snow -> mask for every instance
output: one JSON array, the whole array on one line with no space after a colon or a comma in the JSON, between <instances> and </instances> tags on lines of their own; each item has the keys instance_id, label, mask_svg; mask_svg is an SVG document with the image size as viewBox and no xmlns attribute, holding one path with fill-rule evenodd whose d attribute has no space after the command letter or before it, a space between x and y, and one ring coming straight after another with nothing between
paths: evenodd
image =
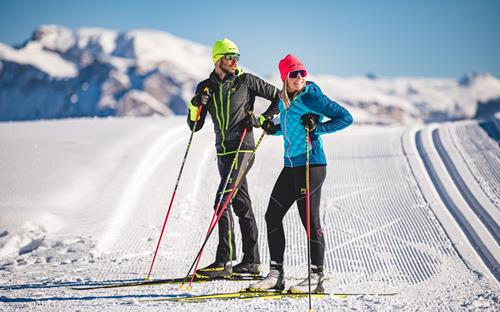
<instances>
[{"instance_id":1,"label":"snow","mask_svg":"<svg viewBox=\"0 0 500 312\"><path fill-rule=\"evenodd\" d=\"M0 59L1 59L22 64L31 65L37 68L51 76L58 78L68 78L75 77L79 74L76 66L72 63L63 59L59 54L50 51L44 50L40 44L36 42L31 42L21 49L16 50L6 45L0 43Z\"/></svg>"},{"instance_id":2,"label":"snow","mask_svg":"<svg viewBox=\"0 0 500 312\"><path fill-rule=\"evenodd\" d=\"M191 292L172 285L79 291L66 287L101 281L139 280L145 277L152 257L189 136L184 117L170 117L83 119L52 121L0 123L0 303L0 311L136 311L199 311L307 311L307 299L228 301L214 301L202 303L144 303L139 300L190 293L195 294L236 291L247 286L249 282L220 282L195 284ZM498 209L498 174L490 174L499 168L499 146L476 121L421 126L417 128L366 126L353 126L341 132L323 137L329 165L322 196L321 216L326 239L327 291L332 292L397 292L395 296L356 296L345 299L313 299L313 311L495 311L499 310L499 284L468 241L461 228L437 193L416 144L416 132L437 130L453 161L471 172L461 176L477 196ZM180 277L185 274L201 243L212 214L211 204L218 181L212 126L209 122L194 138L153 273L152 278ZM259 241L264 272L269 261L264 216L272 187L282 167L282 146L280 137L266 137L258 151L255 163L248 177L251 196L260 232ZM301 280L306 274L306 240L296 209L292 208L284 220L287 243L285 270L288 286ZM425 135L424 149L433 165L440 165L439 153ZM206 246L201 265L209 264L214 258L217 232ZM463 200L456 193L451 200ZM240 234L236 229L237 242Z\"/></svg>"},{"instance_id":3,"label":"snow","mask_svg":"<svg viewBox=\"0 0 500 312\"><path fill-rule=\"evenodd\" d=\"M498 98L499 94L498 90L500 90L500 81L494 77L489 74L477 74L474 76L473 74L470 78L469 76L462 78L462 82L466 79L470 81L470 85L472 96L476 98L480 101L485 102L493 98Z\"/></svg>"},{"instance_id":4,"label":"snow","mask_svg":"<svg viewBox=\"0 0 500 312\"><path fill-rule=\"evenodd\" d=\"M159 101L151 95L149 93L137 90L132 90L127 92L122 101L136 102L145 103L147 107L155 112L165 116L171 115L173 113ZM128 104L121 108L122 111L120 115L125 115L138 116L145 115L142 113L143 107L136 108L136 105L132 105L131 109ZM147 113L149 116L149 109Z\"/></svg>"},{"instance_id":5,"label":"snow","mask_svg":"<svg viewBox=\"0 0 500 312\"><path fill-rule=\"evenodd\" d=\"M76 31L77 44L78 48L83 49L95 47L102 52L106 54L111 54L116 47L116 40L118 33L114 31L109 30L100 28L82 28Z\"/></svg>"},{"instance_id":6,"label":"snow","mask_svg":"<svg viewBox=\"0 0 500 312\"><path fill-rule=\"evenodd\" d=\"M66 52L72 47L75 42L75 37L74 39L73 33L70 29L56 25L42 25L35 30L33 35L32 42L36 42L42 46L45 50L61 52L62 53Z\"/></svg>"}]
</instances>

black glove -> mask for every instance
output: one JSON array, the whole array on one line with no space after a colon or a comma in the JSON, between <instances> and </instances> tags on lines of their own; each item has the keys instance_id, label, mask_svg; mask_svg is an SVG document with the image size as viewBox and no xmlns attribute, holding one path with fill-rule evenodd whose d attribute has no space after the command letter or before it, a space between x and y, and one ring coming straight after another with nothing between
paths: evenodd
<instances>
[{"instance_id":1,"label":"black glove","mask_svg":"<svg viewBox=\"0 0 500 312\"><path fill-rule=\"evenodd\" d=\"M280 128L280 125L275 125L272 119L267 119L262 123L261 127L266 133L271 135L276 133Z\"/></svg>"},{"instance_id":2,"label":"black glove","mask_svg":"<svg viewBox=\"0 0 500 312\"><path fill-rule=\"evenodd\" d=\"M310 131L310 132L315 130L316 128L317 120L320 117L314 114L308 113L301 116L301 123L304 127L306 129Z\"/></svg>"},{"instance_id":3,"label":"black glove","mask_svg":"<svg viewBox=\"0 0 500 312\"><path fill-rule=\"evenodd\" d=\"M194 98L194 100L197 106L202 105L200 106L205 106L209 103L210 97L210 91L207 87L205 90L197 94Z\"/></svg>"},{"instance_id":4,"label":"black glove","mask_svg":"<svg viewBox=\"0 0 500 312\"><path fill-rule=\"evenodd\" d=\"M259 128L260 126L260 125L257 119L253 114L252 112L248 112L246 117L245 117L241 123L241 130L245 129L246 127L247 131L249 131L254 127Z\"/></svg>"}]
</instances>

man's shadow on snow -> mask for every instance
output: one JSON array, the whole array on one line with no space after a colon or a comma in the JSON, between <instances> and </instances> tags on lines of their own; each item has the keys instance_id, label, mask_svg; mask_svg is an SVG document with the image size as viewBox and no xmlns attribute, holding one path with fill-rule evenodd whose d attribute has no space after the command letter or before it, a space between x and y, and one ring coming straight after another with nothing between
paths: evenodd
<instances>
[{"instance_id":1,"label":"man's shadow on snow","mask_svg":"<svg viewBox=\"0 0 500 312\"><path fill-rule=\"evenodd\" d=\"M80 301L85 300L108 299L139 299L170 298L175 298L181 296L181 297L190 295L186 293L179 294L172 295L158 294L151 294L129 295L101 296L95 296L73 297L57 297L35 298L12 298L1 296L0 298L0 302L11 303L23 303L34 302L57 301Z\"/></svg>"},{"instance_id":2,"label":"man's shadow on snow","mask_svg":"<svg viewBox=\"0 0 500 312\"><path fill-rule=\"evenodd\" d=\"M29 284L7 285L0 285L0 290L4 291L5 290L12 290L35 289L55 288L66 287L86 287L99 286L110 285L122 283L140 282L145 280L143 279L120 279L118 280L95 281L93 282L59 282L61 283L54 282L43 284L44 283L36 284Z\"/></svg>"}]
</instances>

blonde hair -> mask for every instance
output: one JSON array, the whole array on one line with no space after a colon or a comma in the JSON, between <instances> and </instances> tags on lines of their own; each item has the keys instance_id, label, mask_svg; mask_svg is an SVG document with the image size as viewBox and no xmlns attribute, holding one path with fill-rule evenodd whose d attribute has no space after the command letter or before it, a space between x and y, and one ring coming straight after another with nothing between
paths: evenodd
<instances>
[{"instance_id":1,"label":"blonde hair","mask_svg":"<svg viewBox=\"0 0 500 312\"><path fill-rule=\"evenodd\" d=\"M288 95L287 86L288 77L287 76L283 82L282 92L282 99L283 105L287 111L291 104L291 101ZM303 88L293 93L292 97L292 101L295 96L304 90L306 83L305 83Z\"/></svg>"},{"instance_id":2,"label":"blonde hair","mask_svg":"<svg viewBox=\"0 0 500 312\"><path fill-rule=\"evenodd\" d=\"M284 106L286 110L290 107L290 100L288 96L287 85L287 78L288 80L287 76L283 82L282 93L282 98L283 106Z\"/></svg>"}]
</instances>

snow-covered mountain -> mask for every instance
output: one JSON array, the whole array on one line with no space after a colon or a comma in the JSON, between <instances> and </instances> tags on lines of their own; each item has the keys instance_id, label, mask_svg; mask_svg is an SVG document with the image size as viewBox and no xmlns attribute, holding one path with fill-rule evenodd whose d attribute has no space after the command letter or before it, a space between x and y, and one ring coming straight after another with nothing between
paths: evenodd
<instances>
[{"instance_id":1,"label":"snow-covered mountain","mask_svg":"<svg viewBox=\"0 0 500 312\"><path fill-rule=\"evenodd\" d=\"M329 76L319 76L316 80L326 93L333 96L340 101L350 105L355 108L353 112L357 114L359 119L369 123L392 124L411 124L417 122L433 122L466 119L477 117L489 117L492 111L500 111L500 80L486 73L472 73L458 79L401 77L395 78L360 77L344 78Z\"/></svg>"},{"instance_id":2,"label":"snow-covered mountain","mask_svg":"<svg viewBox=\"0 0 500 312\"><path fill-rule=\"evenodd\" d=\"M414 77L380 78L370 75L363 77L350 77L346 78L327 75L310 75L309 79L316 82L328 96L346 105L354 116L355 122L369 124L394 124L409 125L417 123L422 123L489 117L500 110L500 80L487 73L471 73L458 79L444 78L418 78ZM272 76L272 82L277 85L280 80L279 75Z\"/></svg>"},{"instance_id":3,"label":"snow-covered mountain","mask_svg":"<svg viewBox=\"0 0 500 312\"><path fill-rule=\"evenodd\" d=\"M211 72L210 48L162 32L147 30L136 30L123 33L102 29L85 28L75 31L59 26L49 25L37 28L34 32L32 38L24 43L21 47L15 48L0 44L0 120L16 120L86 116L115 116L160 114L165 115L185 113L186 103L190 98L196 83Z\"/></svg>"},{"instance_id":4,"label":"snow-covered mountain","mask_svg":"<svg viewBox=\"0 0 500 312\"><path fill-rule=\"evenodd\" d=\"M84 116L125 116L185 114L187 103L192 96L196 83L205 78L212 69L210 48L160 31L136 30L121 33L105 29L85 28L74 31L61 26L45 25L37 28L30 39L19 47L11 47L0 43L0 120L19 120ZM457 79L417 78L406 77L396 78L378 78L374 76L344 78L327 75L316 76L311 75L310 79L316 81L327 95L347 105L353 114L357 123L404 124L483 117L500 110L500 80L486 73L473 73ZM268 79L280 88L280 78L276 75ZM256 105L265 105L262 101Z\"/></svg>"}]
</instances>

